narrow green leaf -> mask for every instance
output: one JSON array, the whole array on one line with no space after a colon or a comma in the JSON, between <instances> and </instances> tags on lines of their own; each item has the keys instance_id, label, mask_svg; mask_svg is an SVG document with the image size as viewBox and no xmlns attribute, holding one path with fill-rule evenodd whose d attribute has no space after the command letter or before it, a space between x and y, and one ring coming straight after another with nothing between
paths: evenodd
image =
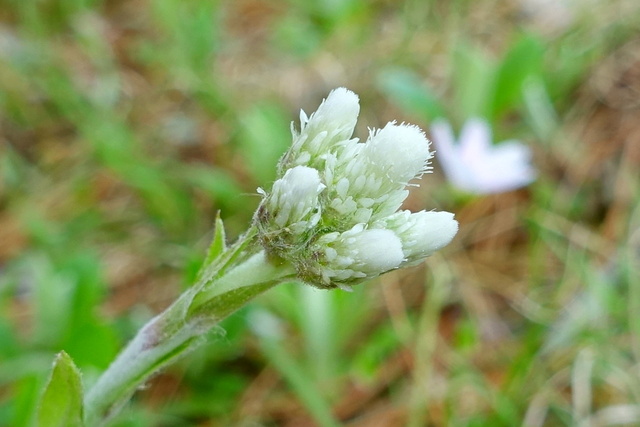
<instances>
[{"instance_id":1,"label":"narrow green leaf","mask_svg":"<svg viewBox=\"0 0 640 427\"><path fill-rule=\"evenodd\" d=\"M37 427L83 427L83 409L82 404L83 398L82 385L79 371L69 356L63 351L58 354L54 362L51 375L47 384L38 409L37 418Z\"/></svg>"},{"instance_id":2,"label":"narrow green leaf","mask_svg":"<svg viewBox=\"0 0 640 427\"><path fill-rule=\"evenodd\" d=\"M331 375L338 363L337 359L335 338L337 326L335 323L336 301L337 292L326 292L310 286L299 286L299 304L302 312L300 318L308 358L313 361L312 367L317 381L321 381Z\"/></svg>"},{"instance_id":3,"label":"narrow green leaf","mask_svg":"<svg viewBox=\"0 0 640 427\"><path fill-rule=\"evenodd\" d=\"M339 425L338 421L334 417L330 405L319 391L316 383L308 373L299 363L293 355L286 350L285 346L275 340L265 337L261 337L260 342L261 347L264 353L269 360L289 384L295 394L300 401L307 409L319 426L326 427L335 427Z\"/></svg>"},{"instance_id":4,"label":"narrow green leaf","mask_svg":"<svg viewBox=\"0 0 640 427\"><path fill-rule=\"evenodd\" d=\"M218 212L215 222L214 235L205 260L204 266L208 265L217 258L227 249L226 242L226 235L223 222L220 216L220 213Z\"/></svg>"},{"instance_id":5,"label":"narrow green leaf","mask_svg":"<svg viewBox=\"0 0 640 427\"><path fill-rule=\"evenodd\" d=\"M378 77L378 86L394 103L407 111L420 117L433 119L444 115L444 110L433 90L414 73L406 69L399 68L383 71Z\"/></svg>"},{"instance_id":6,"label":"narrow green leaf","mask_svg":"<svg viewBox=\"0 0 640 427\"><path fill-rule=\"evenodd\" d=\"M453 51L453 76L454 80L455 96L457 108L462 114L461 118L478 117L485 117L489 116L492 99L491 85L494 77L495 67L493 63L482 51L475 46L462 44Z\"/></svg>"},{"instance_id":7,"label":"narrow green leaf","mask_svg":"<svg viewBox=\"0 0 640 427\"><path fill-rule=\"evenodd\" d=\"M523 88L523 84L528 77L536 75L540 75L545 48L540 40L532 36L524 36L509 51L500 65L495 77L495 81L492 108L492 114L494 118L500 115L511 108L515 107L521 99Z\"/></svg>"}]
</instances>

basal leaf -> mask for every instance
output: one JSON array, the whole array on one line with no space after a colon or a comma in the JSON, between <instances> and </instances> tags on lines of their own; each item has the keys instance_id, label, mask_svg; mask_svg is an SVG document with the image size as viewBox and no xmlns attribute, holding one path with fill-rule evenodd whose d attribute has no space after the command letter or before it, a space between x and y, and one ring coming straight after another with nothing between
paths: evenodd
<instances>
[{"instance_id":1,"label":"basal leaf","mask_svg":"<svg viewBox=\"0 0 640 427\"><path fill-rule=\"evenodd\" d=\"M51 375L47 384L38 409L37 418L37 427L83 427L83 396L82 385L79 371L69 356L63 351L58 354L54 362Z\"/></svg>"}]
</instances>

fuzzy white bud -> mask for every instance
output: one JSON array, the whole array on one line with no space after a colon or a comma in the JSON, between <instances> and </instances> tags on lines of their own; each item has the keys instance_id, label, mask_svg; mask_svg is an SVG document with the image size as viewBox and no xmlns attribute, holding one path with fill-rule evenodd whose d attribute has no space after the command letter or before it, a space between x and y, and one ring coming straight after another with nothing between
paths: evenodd
<instances>
[{"instance_id":1,"label":"fuzzy white bud","mask_svg":"<svg viewBox=\"0 0 640 427\"><path fill-rule=\"evenodd\" d=\"M324 173L331 201L329 205L337 214L354 216L357 222L365 222L394 213L401 205L409 193L405 188L409 181L420 176L429 169L428 163L432 156L429 147L429 142L419 128L410 125L389 123L385 128L373 133L365 144L353 143L347 144L343 150L337 154L325 155L325 166Z\"/></svg>"},{"instance_id":2,"label":"fuzzy white bud","mask_svg":"<svg viewBox=\"0 0 640 427\"><path fill-rule=\"evenodd\" d=\"M285 228L294 234L299 234L316 225L321 217L321 208L318 202L318 196L326 186L321 181L318 171L312 168L300 166L287 170L282 179L275 181L271 194L267 196L265 206L269 213L272 228Z\"/></svg>"},{"instance_id":3,"label":"fuzzy white bud","mask_svg":"<svg viewBox=\"0 0 640 427\"><path fill-rule=\"evenodd\" d=\"M405 210L396 213L386 218L375 222L373 226L394 231L399 237L402 242L402 247L407 265L419 261L450 243L458 230L458 224L452 213L446 212L422 211L415 213Z\"/></svg>"},{"instance_id":4,"label":"fuzzy white bud","mask_svg":"<svg viewBox=\"0 0 640 427\"><path fill-rule=\"evenodd\" d=\"M331 92L314 113L309 118L302 110L300 114L300 131L298 132L292 127L294 140L290 151L286 154L281 163L281 167L290 167L296 165L318 166L319 161L324 154L339 149L342 144L350 140L356 124L359 113L359 105L358 96L345 88L337 88Z\"/></svg>"},{"instance_id":5,"label":"fuzzy white bud","mask_svg":"<svg viewBox=\"0 0 640 427\"><path fill-rule=\"evenodd\" d=\"M342 233L332 233L322 236L318 241L318 246L323 251L325 256L321 271L324 280L328 283L334 280L348 282L357 279L371 278L398 267L404 259L401 241L396 234L389 230L377 229L365 229L364 224L358 224L347 231Z\"/></svg>"},{"instance_id":6,"label":"fuzzy white bud","mask_svg":"<svg viewBox=\"0 0 640 427\"><path fill-rule=\"evenodd\" d=\"M365 145L363 152L369 162L378 166L379 170L387 176L390 181L404 186L411 180L422 175L428 168L428 161L434 156L429 150L429 142L422 131L416 126L403 124L399 125L389 123L382 129L372 135Z\"/></svg>"}]
</instances>

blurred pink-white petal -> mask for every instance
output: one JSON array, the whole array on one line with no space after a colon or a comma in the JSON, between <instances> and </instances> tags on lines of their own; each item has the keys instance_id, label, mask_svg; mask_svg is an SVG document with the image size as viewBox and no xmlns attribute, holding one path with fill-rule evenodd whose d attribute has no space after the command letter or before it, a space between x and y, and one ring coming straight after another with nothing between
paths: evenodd
<instances>
[{"instance_id":1,"label":"blurred pink-white petal","mask_svg":"<svg viewBox=\"0 0 640 427\"><path fill-rule=\"evenodd\" d=\"M436 155L448 179L452 185L464 191L477 194L485 194L505 192L526 186L535 180L536 176L535 170L531 164L531 152L528 146L518 140L508 140L493 146L491 142L491 129L487 122L478 118L472 118L467 121L463 127L458 141L456 141L450 124L444 120L438 120L432 124L431 133L436 150Z\"/></svg>"}]
</instances>

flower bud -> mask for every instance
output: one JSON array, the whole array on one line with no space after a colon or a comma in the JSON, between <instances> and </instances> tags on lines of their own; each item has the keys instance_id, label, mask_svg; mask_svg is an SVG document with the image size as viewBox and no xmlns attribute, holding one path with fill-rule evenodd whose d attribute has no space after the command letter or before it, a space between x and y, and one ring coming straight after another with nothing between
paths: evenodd
<instances>
[{"instance_id":1,"label":"flower bud","mask_svg":"<svg viewBox=\"0 0 640 427\"><path fill-rule=\"evenodd\" d=\"M272 213L274 222L277 226L290 228L294 233L298 233L317 224L320 217L320 207L318 203L318 196L325 186L320 179L318 171L312 168L301 166L297 166L287 171L283 177L274 183L272 196L268 199L268 206Z\"/></svg>"},{"instance_id":2,"label":"flower bud","mask_svg":"<svg viewBox=\"0 0 640 427\"><path fill-rule=\"evenodd\" d=\"M405 210L396 213L386 218L376 221L373 226L391 230L397 234L401 241L403 253L406 260L404 264L408 265L421 260L450 243L458 229L458 223L454 218L454 214L447 212L422 211L415 213Z\"/></svg>"},{"instance_id":3,"label":"flower bud","mask_svg":"<svg viewBox=\"0 0 640 427\"><path fill-rule=\"evenodd\" d=\"M428 163L433 154L429 151L429 142L420 129L414 126L389 123L385 128L373 133L365 144L354 143L347 146L339 153L326 156L324 175L329 188L327 197L331 200L329 206L340 216L354 216L357 222L368 222L372 219L384 217L395 212L406 198L409 192L404 188L410 180L420 176L429 169Z\"/></svg>"},{"instance_id":4,"label":"flower bud","mask_svg":"<svg viewBox=\"0 0 640 427\"><path fill-rule=\"evenodd\" d=\"M322 256L315 267L318 278L312 281L316 283L323 282L328 285L332 282L348 283L374 277L398 267L404 259L401 241L396 234L389 230L379 229L365 229L365 224L359 224L342 233L329 233L319 238L316 245Z\"/></svg>"},{"instance_id":5,"label":"flower bud","mask_svg":"<svg viewBox=\"0 0 640 427\"><path fill-rule=\"evenodd\" d=\"M399 125L388 123L385 127L372 135L365 145L363 152L369 162L376 165L380 174L384 174L388 180L403 188L409 181L420 176L428 170L428 161L434 156L429 150L430 144L422 131L416 126L403 124Z\"/></svg>"},{"instance_id":6,"label":"flower bud","mask_svg":"<svg viewBox=\"0 0 640 427\"><path fill-rule=\"evenodd\" d=\"M301 127L299 134L292 126L294 140L291 148L281 161L279 166L280 172L296 165L303 165L315 167L320 166L322 155L340 148L340 144L350 140L356 124L359 112L359 103L357 94L344 88L337 88L331 92L314 113L309 118L302 110L300 115Z\"/></svg>"},{"instance_id":7,"label":"flower bud","mask_svg":"<svg viewBox=\"0 0 640 427\"><path fill-rule=\"evenodd\" d=\"M318 196L325 188L316 169L303 166L297 166L287 171L282 178L274 183L271 195L261 191L265 198L258 209L254 220L261 231L263 244L273 247L272 253L281 251L293 246L300 245L306 238L305 233L313 229L318 223L321 217L321 207L319 203Z\"/></svg>"}]
</instances>

